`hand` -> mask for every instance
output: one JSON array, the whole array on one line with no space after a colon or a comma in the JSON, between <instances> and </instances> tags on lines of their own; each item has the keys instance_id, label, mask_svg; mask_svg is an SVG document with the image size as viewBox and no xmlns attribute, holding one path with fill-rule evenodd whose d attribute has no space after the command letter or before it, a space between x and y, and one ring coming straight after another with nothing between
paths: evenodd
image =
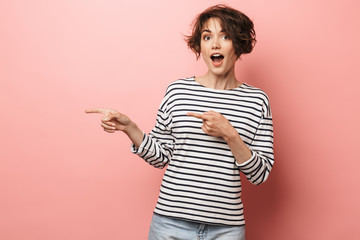
<instances>
[{"instance_id":1,"label":"hand","mask_svg":"<svg viewBox=\"0 0 360 240\"><path fill-rule=\"evenodd\" d=\"M101 126L105 129L103 130L110 133L114 133L116 131L122 131L126 132L129 127L131 126L132 122L126 115L120 113L115 110L111 109L102 109L98 108L100 109L86 109L85 112L88 113L98 113L103 114L103 115Z\"/></svg>"},{"instance_id":2,"label":"hand","mask_svg":"<svg viewBox=\"0 0 360 240\"><path fill-rule=\"evenodd\" d=\"M202 129L206 134L217 137L221 137L225 139L227 141L233 134L237 133L233 126L230 123L223 115L217 112L213 111L209 111L202 114L190 112L186 114L189 116L195 117L199 119L202 119L203 122Z\"/></svg>"}]
</instances>

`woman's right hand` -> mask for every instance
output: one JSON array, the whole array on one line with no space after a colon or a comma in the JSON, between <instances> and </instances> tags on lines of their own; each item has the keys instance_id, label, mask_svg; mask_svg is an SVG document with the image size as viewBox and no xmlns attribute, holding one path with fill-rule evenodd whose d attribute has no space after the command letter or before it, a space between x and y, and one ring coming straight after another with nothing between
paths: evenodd
<instances>
[{"instance_id":1,"label":"woman's right hand","mask_svg":"<svg viewBox=\"0 0 360 240\"><path fill-rule=\"evenodd\" d=\"M113 133L116 131L124 131L126 134L133 123L130 118L125 115L120 113L115 110L111 109L105 109L97 108L95 109L86 109L85 112L88 113L98 113L103 114L102 121L101 125L106 132Z\"/></svg>"}]
</instances>

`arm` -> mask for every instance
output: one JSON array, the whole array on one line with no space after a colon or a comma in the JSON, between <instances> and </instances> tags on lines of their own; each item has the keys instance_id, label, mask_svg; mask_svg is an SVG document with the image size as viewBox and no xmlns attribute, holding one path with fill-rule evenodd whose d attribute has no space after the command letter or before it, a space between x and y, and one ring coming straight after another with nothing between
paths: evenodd
<instances>
[{"instance_id":1,"label":"arm","mask_svg":"<svg viewBox=\"0 0 360 240\"><path fill-rule=\"evenodd\" d=\"M167 112L163 104L162 104L159 109L157 114L156 123L152 131L148 134L143 134L143 138L142 142L140 146L132 145L132 152L138 155L151 165L157 168L163 168L170 162L173 152L175 143L175 139L172 134L171 127L172 122L171 117Z\"/></svg>"},{"instance_id":2,"label":"arm","mask_svg":"<svg viewBox=\"0 0 360 240\"><path fill-rule=\"evenodd\" d=\"M265 181L268 177L272 168L274 162L273 145L273 132L272 119L271 115L266 116L264 115L261 119L256 131L255 136L253 140L250 145L251 150L253 154L251 158L247 162L238 165L239 169L245 174L249 181L256 185L260 184Z\"/></svg>"},{"instance_id":3,"label":"arm","mask_svg":"<svg viewBox=\"0 0 360 240\"><path fill-rule=\"evenodd\" d=\"M203 124L202 129L206 134L218 137L222 137L227 143L234 156L236 164L239 168L246 176L250 182L257 185L267 180L267 178L271 170L273 162L272 135L272 124L271 117L263 117L260 122L253 141L251 145L251 149L245 144L236 130L224 116L219 113L212 111L201 114L195 113L188 113L189 116L196 117L203 120Z\"/></svg>"},{"instance_id":4,"label":"arm","mask_svg":"<svg viewBox=\"0 0 360 240\"><path fill-rule=\"evenodd\" d=\"M131 119L125 115L111 109L87 109L85 113L98 113L103 114L102 123L101 125L106 132L113 133L116 131L123 131L133 143L131 150L142 158L151 165L157 168L162 168L166 166L170 160L173 151L174 141L170 128L171 120L167 113L160 109L159 110L158 115L154 129L146 136Z\"/></svg>"},{"instance_id":5,"label":"arm","mask_svg":"<svg viewBox=\"0 0 360 240\"><path fill-rule=\"evenodd\" d=\"M237 164L241 164L250 159L252 154L250 150L243 141L234 127L230 123L222 114L213 111L209 111L202 114L194 113L188 113L188 116L192 116L203 120L203 124L202 128L205 133L212 136L218 137L222 137L226 141L232 152L237 163Z\"/></svg>"}]
</instances>

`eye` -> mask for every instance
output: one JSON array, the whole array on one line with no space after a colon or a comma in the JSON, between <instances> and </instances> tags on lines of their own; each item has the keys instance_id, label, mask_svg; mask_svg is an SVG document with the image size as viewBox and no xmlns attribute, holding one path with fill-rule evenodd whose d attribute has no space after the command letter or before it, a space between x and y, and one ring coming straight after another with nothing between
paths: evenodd
<instances>
[{"instance_id":1,"label":"eye","mask_svg":"<svg viewBox=\"0 0 360 240\"><path fill-rule=\"evenodd\" d=\"M230 39L231 38L227 35L223 35L222 38L226 40L226 39Z\"/></svg>"},{"instance_id":2,"label":"eye","mask_svg":"<svg viewBox=\"0 0 360 240\"><path fill-rule=\"evenodd\" d=\"M202 38L207 41L208 39L209 41L211 37L208 35L206 35Z\"/></svg>"}]
</instances>

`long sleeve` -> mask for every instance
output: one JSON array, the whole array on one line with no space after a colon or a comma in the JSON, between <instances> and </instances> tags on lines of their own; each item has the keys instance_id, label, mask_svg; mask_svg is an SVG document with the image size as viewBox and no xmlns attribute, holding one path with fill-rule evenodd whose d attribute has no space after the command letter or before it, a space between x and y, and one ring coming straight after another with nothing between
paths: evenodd
<instances>
[{"instance_id":1,"label":"long sleeve","mask_svg":"<svg viewBox=\"0 0 360 240\"><path fill-rule=\"evenodd\" d=\"M258 185L266 181L272 168L274 162L273 145L273 128L272 117L271 113L270 106L267 101L267 104L264 103L263 108L263 113L256 131L254 139L249 147L252 152L252 157L247 161L242 164L238 165L239 169L244 173L249 181L253 184Z\"/></svg>"},{"instance_id":2,"label":"long sleeve","mask_svg":"<svg viewBox=\"0 0 360 240\"><path fill-rule=\"evenodd\" d=\"M157 168L164 168L169 162L172 156L175 143L175 139L172 134L171 128L172 120L171 114L169 114L167 107L167 99L166 95L159 108L158 112L155 126L149 134L144 134L143 140L141 144L137 150L134 144L131 145L131 151L138 155L151 165Z\"/></svg>"},{"instance_id":3,"label":"long sleeve","mask_svg":"<svg viewBox=\"0 0 360 240\"><path fill-rule=\"evenodd\" d=\"M211 224L217 224L233 226L243 226L245 222L241 197L242 191L241 185L240 172L244 172L251 182L258 184L266 180L273 164L272 137L272 120L267 95L260 89L251 86L244 83L236 89L222 90L207 88L196 82L194 78L179 79L169 85L163 101L160 105L155 127L148 135L144 134L144 138L138 149L133 146L133 151L152 165L159 168L167 167L162 180L159 197L154 212L160 215ZM231 150L223 139L206 134L201 127L202 121L187 116L187 112L204 112L212 110L222 114L226 117L238 132L243 141L252 150L252 157L239 167L235 166L236 162Z\"/></svg>"}]
</instances>

